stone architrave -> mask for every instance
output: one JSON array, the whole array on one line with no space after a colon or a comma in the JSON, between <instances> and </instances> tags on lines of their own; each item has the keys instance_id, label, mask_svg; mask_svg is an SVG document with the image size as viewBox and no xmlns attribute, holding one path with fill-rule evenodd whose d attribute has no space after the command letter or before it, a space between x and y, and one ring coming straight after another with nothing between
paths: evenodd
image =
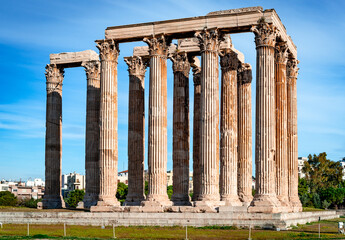
<instances>
[{"instance_id":1,"label":"stone architrave","mask_svg":"<svg viewBox=\"0 0 345 240\"><path fill-rule=\"evenodd\" d=\"M302 212L302 206L298 194L298 147L297 124L297 86L298 66L298 60L294 59L289 59L287 63L287 143L288 175L288 182L289 184L288 189L289 201L292 212Z\"/></svg>"},{"instance_id":2,"label":"stone architrave","mask_svg":"<svg viewBox=\"0 0 345 240\"><path fill-rule=\"evenodd\" d=\"M195 34L199 41L201 52L201 93L200 97L201 119L200 129L201 133L200 150L201 187L199 197L196 206L206 205L213 206L218 203L220 199L219 188L219 71L218 67L219 41L220 37L217 29L211 30L206 29Z\"/></svg>"},{"instance_id":3,"label":"stone architrave","mask_svg":"<svg viewBox=\"0 0 345 240\"><path fill-rule=\"evenodd\" d=\"M83 202L85 208L89 208L96 205L97 203L99 191L99 135L99 129L100 85L100 65L99 61L88 61L81 64L85 68L87 79L87 88L86 119L85 154L85 166L86 178L85 176L86 183L85 194Z\"/></svg>"},{"instance_id":4,"label":"stone architrave","mask_svg":"<svg viewBox=\"0 0 345 240\"><path fill-rule=\"evenodd\" d=\"M189 130L189 72L191 67L186 53L176 53L169 56L173 63L174 83L173 108L173 181L173 194L171 199L174 205L190 205L189 188L189 137L190 139Z\"/></svg>"},{"instance_id":5,"label":"stone architrave","mask_svg":"<svg viewBox=\"0 0 345 240\"><path fill-rule=\"evenodd\" d=\"M251 93L252 71L250 64L246 63L242 63L238 70L238 194L240 199L245 206L249 206L253 198L252 195L252 102Z\"/></svg>"},{"instance_id":6,"label":"stone architrave","mask_svg":"<svg viewBox=\"0 0 345 240\"><path fill-rule=\"evenodd\" d=\"M149 45L150 63L149 103L148 144L148 175L149 179L148 184L148 194L145 202L144 200L143 205L148 207L153 206L161 207L162 206L168 206L172 204L169 199L167 193L167 54L170 41L163 35L155 37L143 39Z\"/></svg>"},{"instance_id":7,"label":"stone architrave","mask_svg":"<svg viewBox=\"0 0 345 240\"><path fill-rule=\"evenodd\" d=\"M192 68L193 73L194 91L194 97L193 120L193 197L192 201L198 201L200 196L201 188L201 177L200 148L201 139L200 134L201 136L201 109L200 105L201 89L201 70L200 66L193 65L193 70Z\"/></svg>"},{"instance_id":8,"label":"stone architrave","mask_svg":"<svg viewBox=\"0 0 345 240\"><path fill-rule=\"evenodd\" d=\"M288 189L288 173L287 150L287 95L286 74L287 52L287 46L285 42L277 42L275 49L275 87L276 97L275 95L276 103L276 152L275 156L276 162L276 191L277 197L281 204L285 209L282 208L282 210L287 211L289 210Z\"/></svg>"},{"instance_id":9,"label":"stone architrave","mask_svg":"<svg viewBox=\"0 0 345 240\"><path fill-rule=\"evenodd\" d=\"M129 107L128 116L128 193L126 198L125 205L139 205L145 198L144 165L145 143L145 97L144 84L147 62L140 57L129 57L124 59L128 66L129 78Z\"/></svg>"},{"instance_id":10,"label":"stone architrave","mask_svg":"<svg viewBox=\"0 0 345 240\"><path fill-rule=\"evenodd\" d=\"M242 206L242 204L238 197L237 186L238 150L238 137L237 126L238 122L237 101L237 72L239 61L235 52L230 49L227 49L220 54L220 63L222 72L221 77L221 104L220 137L220 200L225 202L225 205L230 206Z\"/></svg>"},{"instance_id":11,"label":"stone architrave","mask_svg":"<svg viewBox=\"0 0 345 240\"><path fill-rule=\"evenodd\" d=\"M100 190L98 198L97 206L91 207L91 211L106 211L113 206L119 206L120 204L115 195L117 190L118 140L118 128L117 119L118 115L117 106L117 61L119 53L118 43L111 41L100 41L96 43L100 53L101 64L100 83L101 92L100 97L100 140L99 151L100 155L99 164L100 164L99 171L99 176Z\"/></svg>"},{"instance_id":12,"label":"stone architrave","mask_svg":"<svg viewBox=\"0 0 345 240\"><path fill-rule=\"evenodd\" d=\"M48 64L46 67L46 86L47 92L46 115L46 124L45 169L45 192L42 203L43 208L54 209L66 207L64 201L61 195L61 171L62 149L62 84L64 76L64 72L63 68L59 67L55 64Z\"/></svg>"},{"instance_id":13,"label":"stone architrave","mask_svg":"<svg viewBox=\"0 0 345 240\"><path fill-rule=\"evenodd\" d=\"M256 172L256 193L252 202L248 210L250 212L254 212L273 213L280 212L280 203L276 195L276 167L275 156L276 144L275 137L276 139L275 102L275 89L274 66L274 49L276 40L277 31L274 25L263 22L259 22L258 25L252 27L253 33L254 31L257 54L257 61L256 102L256 146L255 150Z\"/></svg>"}]
</instances>

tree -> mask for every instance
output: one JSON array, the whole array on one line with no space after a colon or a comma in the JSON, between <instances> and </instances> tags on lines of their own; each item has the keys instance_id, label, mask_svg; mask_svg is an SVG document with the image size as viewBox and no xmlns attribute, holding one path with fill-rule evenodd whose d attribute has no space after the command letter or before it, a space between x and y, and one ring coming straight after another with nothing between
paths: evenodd
<instances>
[{"instance_id":1,"label":"tree","mask_svg":"<svg viewBox=\"0 0 345 240\"><path fill-rule=\"evenodd\" d=\"M335 188L339 187L342 182L342 168L340 163L332 161L326 158L327 154L324 152L317 155L308 155L308 161L306 161L302 170L305 174L305 178L309 186L310 193L314 193L331 187Z\"/></svg>"},{"instance_id":2,"label":"tree","mask_svg":"<svg viewBox=\"0 0 345 240\"><path fill-rule=\"evenodd\" d=\"M117 187L117 191L116 196L118 200L119 200L121 204L124 203L125 200L128 193L128 186L125 184L121 182L119 182Z\"/></svg>"},{"instance_id":3,"label":"tree","mask_svg":"<svg viewBox=\"0 0 345 240\"><path fill-rule=\"evenodd\" d=\"M84 196L85 194L84 190L80 190L76 189L76 190L70 192L68 195L67 199L65 199L65 201L68 205L68 206L72 208L76 208L79 202L83 201Z\"/></svg>"},{"instance_id":4,"label":"tree","mask_svg":"<svg viewBox=\"0 0 345 240\"><path fill-rule=\"evenodd\" d=\"M8 191L3 191L1 192L0 193L0 206L16 206L17 202L17 197L16 199L15 195Z\"/></svg>"},{"instance_id":5,"label":"tree","mask_svg":"<svg viewBox=\"0 0 345 240\"><path fill-rule=\"evenodd\" d=\"M173 193L173 187L174 186L170 185L168 186L167 187L167 193L170 200Z\"/></svg>"}]
</instances>

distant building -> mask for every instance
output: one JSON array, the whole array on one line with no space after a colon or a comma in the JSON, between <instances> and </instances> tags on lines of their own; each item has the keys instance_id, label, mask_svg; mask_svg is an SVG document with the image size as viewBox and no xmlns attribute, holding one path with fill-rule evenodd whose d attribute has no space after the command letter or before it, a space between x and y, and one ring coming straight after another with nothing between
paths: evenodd
<instances>
[{"instance_id":1,"label":"distant building","mask_svg":"<svg viewBox=\"0 0 345 240\"><path fill-rule=\"evenodd\" d=\"M74 172L73 173L65 174L62 175L62 194L65 198L67 196L68 192L70 192L76 190L84 190L85 188L86 183L85 182L85 176Z\"/></svg>"},{"instance_id":2,"label":"distant building","mask_svg":"<svg viewBox=\"0 0 345 240\"><path fill-rule=\"evenodd\" d=\"M29 180L26 182L26 186L29 187L36 187L40 186L44 187L45 186L45 182L41 179L40 178L36 178L33 180Z\"/></svg>"},{"instance_id":3,"label":"distant building","mask_svg":"<svg viewBox=\"0 0 345 240\"><path fill-rule=\"evenodd\" d=\"M298 157L298 174L299 178L304 178L305 176L305 175L302 170L302 169L304 166L304 162L309 160L307 159L309 158L303 157Z\"/></svg>"},{"instance_id":4,"label":"distant building","mask_svg":"<svg viewBox=\"0 0 345 240\"><path fill-rule=\"evenodd\" d=\"M127 185L128 185L128 170L124 170L126 171L119 172L118 175L118 182L121 182Z\"/></svg>"},{"instance_id":5,"label":"distant building","mask_svg":"<svg viewBox=\"0 0 345 240\"><path fill-rule=\"evenodd\" d=\"M343 171L342 181L343 180L345 180L345 157L343 158L341 158L343 159L339 161L342 167Z\"/></svg>"},{"instance_id":6,"label":"distant building","mask_svg":"<svg viewBox=\"0 0 345 240\"><path fill-rule=\"evenodd\" d=\"M9 191L13 194L19 199L23 200L24 199L32 199L30 198L37 199L41 199L44 194L44 187L40 186L32 186L34 187L28 186L30 187L25 186L11 185L13 186L9 186L8 191Z\"/></svg>"}]
</instances>

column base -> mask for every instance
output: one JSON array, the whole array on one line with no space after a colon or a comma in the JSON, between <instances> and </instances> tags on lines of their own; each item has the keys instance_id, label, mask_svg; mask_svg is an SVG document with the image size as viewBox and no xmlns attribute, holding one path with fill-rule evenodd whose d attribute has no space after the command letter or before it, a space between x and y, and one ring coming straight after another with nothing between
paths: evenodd
<instances>
[{"instance_id":1,"label":"column base","mask_svg":"<svg viewBox=\"0 0 345 240\"><path fill-rule=\"evenodd\" d=\"M88 209L92 207L92 206L96 206L97 204L98 199L98 195L94 194L85 194L83 201L84 203L84 208L87 208Z\"/></svg>"},{"instance_id":2,"label":"column base","mask_svg":"<svg viewBox=\"0 0 345 240\"><path fill-rule=\"evenodd\" d=\"M171 206L173 205L171 201L169 199L167 194L163 195L155 195L151 194L153 195L148 195L145 201L143 201L141 205L145 207L146 206L160 206L162 207Z\"/></svg>"},{"instance_id":3,"label":"column base","mask_svg":"<svg viewBox=\"0 0 345 240\"><path fill-rule=\"evenodd\" d=\"M225 203L224 205L227 206L232 206L236 207L237 206L241 206L243 205L238 196L228 195L222 195L221 197L221 201Z\"/></svg>"},{"instance_id":4,"label":"column base","mask_svg":"<svg viewBox=\"0 0 345 240\"><path fill-rule=\"evenodd\" d=\"M277 197L283 209L284 207L285 211L283 212L292 212L292 208L291 208L289 200L287 196L283 196L277 195Z\"/></svg>"},{"instance_id":5,"label":"column base","mask_svg":"<svg viewBox=\"0 0 345 240\"><path fill-rule=\"evenodd\" d=\"M302 205L298 196L296 197L289 197L289 201L290 207L292 212L302 212L303 208L302 209Z\"/></svg>"},{"instance_id":6,"label":"column base","mask_svg":"<svg viewBox=\"0 0 345 240\"><path fill-rule=\"evenodd\" d=\"M95 206L91 206L90 211L93 212L112 212L117 210L115 209L121 206L120 202L114 197L110 198L98 198L103 200L98 200L96 205Z\"/></svg>"},{"instance_id":7,"label":"column base","mask_svg":"<svg viewBox=\"0 0 345 240\"><path fill-rule=\"evenodd\" d=\"M257 195L256 195L248 208L248 212L251 213L278 213L282 212L282 208L279 201L276 196L262 195L261 196Z\"/></svg>"},{"instance_id":8,"label":"column base","mask_svg":"<svg viewBox=\"0 0 345 240\"><path fill-rule=\"evenodd\" d=\"M42 208L45 209L58 209L65 208L65 203L61 195L44 195L42 201Z\"/></svg>"},{"instance_id":9,"label":"column base","mask_svg":"<svg viewBox=\"0 0 345 240\"><path fill-rule=\"evenodd\" d=\"M239 194L239 198L242 203L243 206L247 206L248 207L252 201L253 200L253 196L251 195L250 195Z\"/></svg>"},{"instance_id":10,"label":"column base","mask_svg":"<svg viewBox=\"0 0 345 240\"><path fill-rule=\"evenodd\" d=\"M190 201L190 196L187 194L173 194L171 198L171 202L172 201L174 206L190 206L192 205Z\"/></svg>"},{"instance_id":11,"label":"column base","mask_svg":"<svg viewBox=\"0 0 345 240\"><path fill-rule=\"evenodd\" d=\"M143 195L132 194L128 194L124 203L125 206L140 206L142 201L145 201L145 196Z\"/></svg>"}]
</instances>

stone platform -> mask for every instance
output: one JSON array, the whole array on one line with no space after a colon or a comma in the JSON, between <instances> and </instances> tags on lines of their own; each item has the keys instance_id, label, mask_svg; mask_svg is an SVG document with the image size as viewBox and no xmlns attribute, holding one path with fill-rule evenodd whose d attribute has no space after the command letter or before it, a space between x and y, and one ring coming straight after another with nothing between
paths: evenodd
<instances>
[{"instance_id":1,"label":"stone platform","mask_svg":"<svg viewBox=\"0 0 345 240\"><path fill-rule=\"evenodd\" d=\"M24 224L28 223L35 224L60 224L65 223L71 225L90 225L95 226L110 225L114 224L124 226L187 226L185 225L197 227L217 225L221 226L256 227L285 230L294 225L318 221L319 217L323 220L328 219L338 218L339 216L336 211L305 212L295 213L280 213L272 214L237 212L197 213L188 212L180 213L171 212L155 213L131 212L114 212L110 213L82 212L78 211L74 212L49 212L0 212L0 221L4 224Z\"/></svg>"}]
</instances>

